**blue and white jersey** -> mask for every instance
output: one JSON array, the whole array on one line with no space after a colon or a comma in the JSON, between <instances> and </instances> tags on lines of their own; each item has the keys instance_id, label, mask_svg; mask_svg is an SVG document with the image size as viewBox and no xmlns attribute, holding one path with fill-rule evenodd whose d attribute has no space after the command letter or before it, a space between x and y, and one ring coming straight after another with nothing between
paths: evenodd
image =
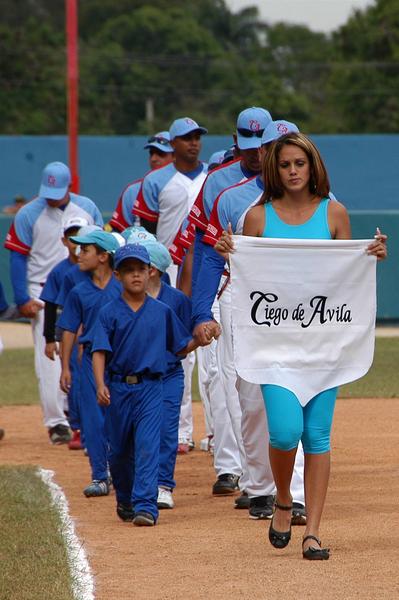
<instances>
[{"instance_id":1,"label":"blue and white jersey","mask_svg":"<svg viewBox=\"0 0 399 600\"><path fill-rule=\"evenodd\" d=\"M40 296L40 299L46 302L50 302L57 305L57 299L65 277L68 272L76 266L68 257L56 265L49 274Z\"/></svg>"},{"instance_id":2,"label":"blue and white jersey","mask_svg":"<svg viewBox=\"0 0 399 600\"><path fill-rule=\"evenodd\" d=\"M62 260L67 257L68 251L61 241L63 234L64 224L73 217L81 217L86 219L89 224L103 225L103 219L97 207L89 198L70 193L70 201L63 208L50 207L45 199L40 197L33 200L19 210L15 217L14 221L6 238L5 248L28 256L27 267L27 282L41 284L45 282L50 271Z\"/></svg>"},{"instance_id":3,"label":"blue and white jersey","mask_svg":"<svg viewBox=\"0 0 399 600\"><path fill-rule=\"evenodd\" d=\"M64 306L67 297L69 293L77 284L82 282L91 277L90 273L85 271L81 271L79 265L73 265L65 274L58 294L56 300L56 304L62 307Z\"/></svg>"},{"instance_id":4,"label":"blue and white jersey","mask_svg":"<svg viewBox=\"0 0 399 600\"><path fill-rule=\"evenodd\" d=\"M82 333L79 338L79 343L91 347L95 331L95 327L100 309L111 300L114 307L115 301L120 297L122 290L121 285L113 275L105 288L101 288L94 284L90 276L77 285L71 290L66 299L63 311L56 325L61 329L76 333L82 324Z\"/></svg>"},{"instance_id":5,"label":"blue and white jersey","mask_svg":"<svg viewBox=\"0 0 399 600\"><path fill-rule=\"evenodd\" d=\"M109 223L115 229L121 232L127 228L134 225L135 219L133 213L133 208L137 198L143 179L143 177L134 181L127 186L122 193L119 199L115 210Z\"/></svg>"},{"instance_id":6,"label":"blue and white jersey","mask_svg":"<svg viewBox=\"0 0 399 600\"><path fill-rule=\"evenodd\" d=\"M202 231L206 230L215 201L221 192L227 188L254 176L254 173L250 172L243 167L240 158L234 161L216 168L210 172L190 212L189 221Z\"/></svg>"},{"instance_id":7,"label":"blue and white jersey","mask_svg":"<svg viewBox=\"0 0 399 600\"><path fill-rule=\"evenodd\" d=\"M160 168L154 170L145 176L133 210L134 214L147 220L157 222L157 240L169 248L180 229L184 219L187 217L207 175L207 165L203 162L194 170L188 173L179 172L172 162Z\"/></svg>"},{"instance_id":8,"label":"blue and white jersey","mask_svg":"<svg viewBox=\"0 0 399 600\"><path fill-rule=\"evenodd\" d=\"M230 223L234 234L242 235L245 217L249 209L259 201L264 191L263 181L260 176L256 176L223 191L218 197L215 203L203 241L213 246L222 234L223 230L227 230L228 224Z\"/></svg>"},{"instance_id":9,"label":"blue and white jersey","mask_svg":"<svg viewBox=\"0 0 399 600\"><path fill-rule=\"evenodd\" d=\"M191 339L191 335L170 307L159 301L147 296L143 304L137 311L133 311L122 297L113 302L109 303L100 310L99 317L96 325L92 351L105 351L110 354L107 363L107 369L111 373L123 376L133 374L164 375L168 368L168 352L174 355L185 348Z\"/></svg>"},{"instance_id":10,"label":"blue and white jersey","mask_svg":"<svg viewBox=\"0 0 399 600\"><path fill-rule=\"evenodd\" d=\"M191 332L192 328L191 323L191 300L182 292L162 282L159 295L158 295L157 300L162 302L171 308L178 317L188 331ZM168 352L168 369L174 368L178 362L180 362L182 357L178 357L175 355Z\"/></svg>"}]
</instances>

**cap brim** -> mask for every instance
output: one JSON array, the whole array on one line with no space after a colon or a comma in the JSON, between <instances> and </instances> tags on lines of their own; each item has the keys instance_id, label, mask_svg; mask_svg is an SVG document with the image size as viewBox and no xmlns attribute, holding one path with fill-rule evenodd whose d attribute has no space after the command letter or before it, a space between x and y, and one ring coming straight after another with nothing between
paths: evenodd
<instances>
[{"instance_id":1,"label":"cap brim","mask_svg":"<svg viewBox=\"0 0 399 600\"><path fill-rule=\"evenodd\" d=\"M115 264L115 268L117 268L121 265L120 264L127 260L132 259L137 260L145 264L149 265L151 264L150 260L143 260L143 258L132 254L132 255L125 256L117 262Z\"/></svg>"},{"instance_id":2,"label":"cap brim","mask_svg":"<svg viewBox=\"0 0 399 600\"><path fill-rule=\"evenodd\" d=\"M48 187L42 184L39 190L39 197L47 199L55 200L59 200L63 199L67 191L69 186L67 186L64 188L57 188Z\"/></svg>"},{"instance_id":3,"label":"cap brim","mask_svg":"<svg viewBox=\"0 0 399 600\"><path fill-rule=\"evenodd\" d=\"M88 236L73 236L69 238L73 242L77 244L96 244L98 243Z\"/></svg>"},{"instance_id":4,"label":"cap brim","mask_svg":"<svg viewBox=\"0 0 399 600\"><path fill-rule=\"evenodd\" d=\"M172 140L176 138L177 137L184 137L184 136L197 131L198 132L202 135L204 135L208 133L208 131L206 128L202 127L193 127L188 129L183 133L178 134L173 137Z\"/></svg>"},{"instance_id":5,"label":"cap brim","mask_svg":"<svg viewBox=\"0 0 399 600\"><path fill-rule=\"evenodd\" d=\"M149 143L144 146L144 150L145 149L155 148L164 153L169 153L173 152L173 148L171 146L167 145L162 145L158 143L154 142L155 143Z\"/></svg>"},{"instance_id":6,"label":"cap brim","mask_svg":"<svg viewBox=\"0 0 399 600\"><path fill-rule=\"evenodd\" d=\"M261 138L255 136L251 137L247 137L241 136L237 133L237 145L240 150L255 149L261 148L262 142Z\"/></svg>"}]
</instances>

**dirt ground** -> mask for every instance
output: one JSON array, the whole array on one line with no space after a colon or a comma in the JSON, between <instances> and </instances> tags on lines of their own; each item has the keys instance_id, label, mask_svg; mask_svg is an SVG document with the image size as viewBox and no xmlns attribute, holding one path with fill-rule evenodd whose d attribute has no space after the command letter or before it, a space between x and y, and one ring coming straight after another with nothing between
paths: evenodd
<instances>
[{"instance_id":1,"label":"dirt ground","mask_svg":"<svg viewBox=\"0 0 399 600\"><path fill-rule=\"evenodd\" d=\"M249 520L247 511L233 510L233 498L213 498L210 493L214 477L210 456L198 450L178 458L177 472L176 509L162 512L157 526L153 528L138 528L118 520L115 514L115 496L87 500L82 494L82 489L89 479L88 463L82 452L71 452L65 447L51 447L41 422L40 407L0 407L0 423L6 430L6 436L0 444L0 462L4 464L36 464L55 471L55 479L64 490L70 503L70 512L76 523L78 534L86 549L95 578L97 600L221 600L235 598L245 600L260 599L303 600L316 598L326 600L378 600L399 598L399 400L338 400L334 427L332 475L322 528L322 541L331 548L330 562L305 562L301 557L301 539L303 528L295 527L290 545L283 551L274 550L267 541L267 522ZM196 438L197 444L203 433L202 407L194 404Z\"/></svg>"}]
</instances>

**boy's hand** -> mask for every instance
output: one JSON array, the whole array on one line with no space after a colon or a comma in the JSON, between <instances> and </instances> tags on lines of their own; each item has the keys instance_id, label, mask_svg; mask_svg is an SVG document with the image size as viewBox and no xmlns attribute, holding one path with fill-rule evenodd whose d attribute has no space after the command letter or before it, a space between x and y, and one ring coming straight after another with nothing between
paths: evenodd
<instances>
[{"instance_id":1,"label":"boy's hand","mask_svg":"<svg viewBox=\"0 0 399 600\"><path fill-rule=\"evenodd\" d=\"M46 343L45 348L45 353L46 357L53 361L54 361L56 356L60 354L59 353L58 347L56 342L49 342L51 343Z\"/></svg>"},{"instance_id":2,"label":"boy's hand","mask_svg":"<svg viewBox=\"0 0 399 600\"><path fill-rule=\"evenodd\" d=\"M63 368L61 373L60 382L60 386L62 391L66 393L69 393L71 386L72 380L71 373L69 369L70 368Z\"/></svg>"},{"instance_id":3,"label":"boy's hand","mask_svg":"<svg viewBox=\"0 0 399 600\"><path fill-rule=\"evenodd\" d=\"M215 329L215 325L217 328L219 327L216 321L210 321L197 324L193 332L193 336L200 346L204 346L202 345L207 345L212 341L213 337L213 332Z\"/></svg>"},{"instance_id":4,"label":"boy's hand","mask_svg":"<svg viewBox=\"0 0 399 600\"><path fill-rule=\"evenodd\" d=\"M99 405L104 406L109 406L110 404L110 394L109 390L107 386L103 384L102 386L97 388L97 401Z\"/></svg>"},{"instance_id":5,"label":"boy's hand","mask_svg":"<svg viewBox=\"0 0 399 600\"><path fill-rule=\"evenodd\" d=\"M39 301L34 299L30 299L29 301L22 305L18 306L19 311L21 315L22 316L26 318L35 318L38 312L43 309L43 305L44 304Z\"/></svg>"}]
</instances>

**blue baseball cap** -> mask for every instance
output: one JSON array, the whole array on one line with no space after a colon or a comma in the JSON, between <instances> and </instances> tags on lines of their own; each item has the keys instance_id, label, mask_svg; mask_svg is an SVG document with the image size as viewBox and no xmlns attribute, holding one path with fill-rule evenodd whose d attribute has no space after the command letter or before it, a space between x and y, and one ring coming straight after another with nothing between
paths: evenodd
<instances>
[{"instance_id":1,"label":"blue baseball cap","mask_svg":"<svg viewBox=\"0 0 399 600\"><path fill-rule=\"evenodd\" d=\"M175 120L171 125L169 131L171 141L177 137L181 137L185 135L194 131L198 131L202 134L207 134L208 130L205 128L200 126L192 119L188 117L183 117Z\"/></svg>"},{"instance_id":2,"label":"blue baseball cap","mask_svg":"<svg viewBox=\"0 0 399 600\"><path fill-rule=\"evenodd\" d=\"M42 173L41 185L39 191L39 197L54 200L61 200L65 195L71 182L71 175L69 167L61 162L52 162L45 167Z\"/></svg>"},{"instance_id":3,"label":"blue baseball cap","mask_svg":"<svg viewBox=\"0 0 399 600\"><path fill-rule=\"evenodd\" d=\"M173 152L173 148L170 145L170 136L168 131L162 131L157 133L153 136L148 139L147 143L144 147L144 149L156 148L160 151L165 153L169 153Z\"/></svg>"},{"instance_id":4,"label":"blue baseball cap","mask_svg":"<svg viewBox=\"0 0 399 600\"><path fill-rule=\"evenodd\" d=\"M140 226L132 226L123 231L121 235L126 239L126 243L138 243L142 240L149 239L156 241L156 237L152 234L147 231L144 227Z\"/></svg>"},{"instance_id":5,"label":"blue baseball cap","mask_svg":"<svg viewBox=\"0 0 399 600\"><path fill-rule=\"evenodd\" d=\"M237 147L242 150L259 148L261 145L261 138L265 129L272 120L270 113L265 109L258 107L252 107L244 110L238 115L237 122Z\"/></svg>"},{"instance_id":6,"label":"blue baseball cap","mask_svg":"<svg viewBox=\"0 0 399 600\"><path fill-rule=\"evenodd\" d=\"M270 122L264 131L261 141L261 145L266 144L276 140L285 135L289 133L299 133L298 127L293 123L283 120L278 120Z\"/></svg>"},{"instance_id":7,"label":"blue baseball cap","mask_svg":"<svg viewBox=\"0 0 399 600\"><path fill-rule=\"evenodd\" d=\"M149 239L140 240L140 244L146 248L149 254L150 260L151 265L156 268L163 273L164 273L171 264L172 260L170 254L168 250L164 245L157 241Z\"/></svg>"},{"instance_id":8,"label":"blue baseball cap","mask_svg":"<svg viewBox=\"0 0 399 600\"><path fill-rule=\"evenodd\" d=\"M96 229L83 234L82 235L79 231L79 235L69 238L75 243L81 245L93 244L98 246L105 251L111 254L115 253L120 247L119 243L112 233L104 232L106 231Z\"/></svg>"},{"instance_id":9,"label":"blue baseball cap","mask_svg":"<svg viewBox=\"0 0 399 600\"><path fill-rule=\"evenodd\" d=\"M221 150L213 153L210 157L208 161L208 165L210 166L215 165L221 165L225 157L226 151L227 150Z\"/></svg>"},{"instance_id":10,"label":"blue baseball cap","mask_svg":"<svg viewBox=\"0 0 399 600\"><path fill-rule=\"evenodd\" d=\"M146 264L150 265L150 257L148 252L146 248L142 245L137 243L127 244L116 251L114 257L114 266L116 270L124 260L131 259L136 259Z\"/></svg>"}]
</instances>

